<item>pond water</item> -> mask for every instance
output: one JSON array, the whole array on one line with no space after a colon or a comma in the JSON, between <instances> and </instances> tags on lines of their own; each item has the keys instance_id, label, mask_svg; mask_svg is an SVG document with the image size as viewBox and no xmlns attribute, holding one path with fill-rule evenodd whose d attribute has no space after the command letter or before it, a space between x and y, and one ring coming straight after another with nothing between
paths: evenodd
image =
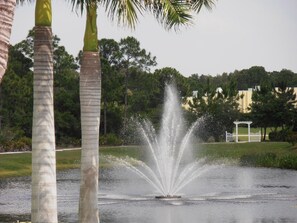
<instances>
[{"instance_id":1,"label":"pond water","mask_svg":"<svg viewBox=\"0 0 297 223\"><path fill-rule=\"evenodd\" d=\"M100 170L99 193L98 199L101 223L205 223L231 223L266 223L271 222L290 223L297 222L297 171L258 168L224 167L219 167L208 171L185 188L181 193L182 199L162 200L155 199L154 190L142 179L122 168ZM30 220L31 177L19 177L0 180L0 222L12 222ZM59 222L69 223L77 222L78 201L79 193L79 170L73 170L57 172Z\"/></svg>"}]
</instances>

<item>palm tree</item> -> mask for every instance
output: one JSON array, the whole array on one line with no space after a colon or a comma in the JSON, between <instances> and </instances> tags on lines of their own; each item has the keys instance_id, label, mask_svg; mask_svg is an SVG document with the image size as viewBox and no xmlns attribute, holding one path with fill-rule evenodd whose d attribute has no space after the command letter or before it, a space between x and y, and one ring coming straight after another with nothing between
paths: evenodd
<instances>
[{"instance_id":1,"label":"palm tree","mask_svg":"<svg viewBox=\"0 0 297 223\"><path fill-rule=\"evenodd\" d=\"M161 23L168 29L181 25L186 24L190 21L191 17L188 10L193 9L199 11L203 5L209 7L213 0L179 1L167 1L163 0L159 1L133 1L129 0L125 1L97 0L72 0L73 5L79 6L82 11L85 4L87 13L86 27L84 39L84 45L81 63L80 80L81 125L82 129L81 173L79 209L79 222L99 223L98 202L97 198L98 192L98 180L99 158L98 148L99 138L100 111L101 95L101 69L97 32L97 23L96 25L97 16L96 11L98 2L104 6L111 18L117 17L119 22L125 23L134 28L137 21L137 13L146 9L152 12Z\"/></svg>"},{"instance_id":2,"label":"palm tree","mask_svg":"<svg viewBox=\"0 0 297 223\"><path fill-rule=\"evenodd\" d=\"M10 39L11 32L13 20L15 7L16 5L16 0L0 0L0 84L6 70L8 58L9 41Z\"/></svg>"},{"instance_id":3,"label":"palm tree","mask_svg":"<svg viewBox=\"0 0 297 223\"><path fill-rule=\"evenodd\" d=\"M56 178L55 137L53 103L53 60L52 37L52 31L51 27L52 17L51 0L36 0L35 17L35 30L34 47L34 79L33 83L34 87L33 103L33 116L32 139L32 195L31 220L33 223L38 222L48 222L53 223L57 222L57 199Z\"/></svg>"},{"instance_id":4,"label":"palm tree","mask_svg":"<svg viewBox=\"0 0 297 223\"><path fill-rule=\"evenodd\" d=\"M98 149L99 135L100 111L101 89L101 68L98 45L96 15L97 4L94 2L87 4L87 13L86 26L84 38L84 45L81 63L80 78L80 95L81 117L82 140L81 163L81 180L80 189L79 212L79 222L85 222L92 223L99 222L98 205L97 195L98 193L98 181L99 159Z\"/></svg>"}]
</instances>

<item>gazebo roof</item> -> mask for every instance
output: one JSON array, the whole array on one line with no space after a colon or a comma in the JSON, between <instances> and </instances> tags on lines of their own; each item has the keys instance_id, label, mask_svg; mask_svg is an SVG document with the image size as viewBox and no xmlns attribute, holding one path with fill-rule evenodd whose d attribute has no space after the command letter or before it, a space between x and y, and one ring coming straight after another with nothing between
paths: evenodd
<instances>
[{"instance_id":1,"label":"gazebo roof","mask_svg":"<svg viewBox=\"0 0 297 223\"><path fill-rule=\"evenodd\" d=\"M233 123L236 125L241 124L245 124L249 125L252 124L252 121L234 121Z\"/></svg>"}]
</instances>

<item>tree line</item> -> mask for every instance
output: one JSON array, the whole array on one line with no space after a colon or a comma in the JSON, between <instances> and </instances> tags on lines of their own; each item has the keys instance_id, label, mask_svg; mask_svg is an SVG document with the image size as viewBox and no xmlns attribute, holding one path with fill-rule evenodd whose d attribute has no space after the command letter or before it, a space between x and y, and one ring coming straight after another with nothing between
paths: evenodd
<instances>
[{"instance_id":1,"label":"tree line","mask_svg":"<svg viewBox=\"0 0 297 223\"><path fill-rule=\"evenodd\" d=\"M198 118L202 118L201 127L202 131L198 131L197 136L205 142L212 138L216 141L223 140L225 131L232 132L234 120L252 120L256 126L263 127L264 134L267 128L273 128L272 138L278 140L284 140L290 131L296 128L296 121L295 96L290 87L297 86L297 74L287 69L279 71L267 72L264 67L258 66L219 75L193 74L187 78L174 68L166 67L152 71L157 64L157 59L149 52L141 47L140 42L133 37L127 37L117 41L110 39L99 39L102 71L102 89L100 135L100 141L102 145L111 144L115 145L137 143L137 139L132 137L134 129L131 125L130 119L135 116L150 119L157 128L162 112L164 88L167 83L174 81L182 100L196 92L196 96L191 104L189 110L184 110L186 120L189 125ZM17 149L30 149L30 140L32 133L33 82L33 44L34 33L31 29L26 39L10 47L8 68L0 86L0 121L1 127L0 138L2 150ZM55 35L53 39L54 53L54 105L56 141L59 146L79 146L81 137L79 91L79 72L81 61L81 51L76 58L69 54L64 47L60 45L60 38ZM257 86L261 87L253 95L253 103L248 114L240 114L238 107L238 90L254 88ZM276 134L280 128L282 133Z\"/></svg>"}]
</instances>

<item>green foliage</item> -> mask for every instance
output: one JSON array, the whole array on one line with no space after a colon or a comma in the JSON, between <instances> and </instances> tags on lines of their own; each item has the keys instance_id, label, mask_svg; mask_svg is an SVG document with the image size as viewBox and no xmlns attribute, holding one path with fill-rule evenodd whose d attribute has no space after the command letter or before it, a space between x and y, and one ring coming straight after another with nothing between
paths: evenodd
<instances>
[{"instance_id":1,"label":"green foliage","mask_svg":"<svg viewBox=\"0 0 297 223\"><path fill-rule=\"evenodd\" d=\"M273 131L269 133L269 140L272 141L277 141L279 142L284 141L282 142L286 141L287 141L289 134L290 130L289 132L289 129L282 129L284 130L277 131Z\"/></svg>"},{"instance_id":2,"label":"green foliage","mask_svg":"<svg viewBox=\"0 0 297 223\"><path fill-rule=\"evenodd\" d=\"M223 141L226 130L231 133L234 125L233 122L238 118L239 114L238 105L236 101L237 97L236 96L233 82L231 82L229 86L225 86L222 88L215 89L208 82L204 92L196 97L193 98L193 103L190 103L190 108L198 117L202 118L201 122L197 136L201 138L204 141L209 141L210 139L216 141Z\"/></svg>"},{"instance_id":3,"label":"green foliage","mask_svg":"<svg viewBox=\"0 0 297 223\"><path fill-rule=\"evenodd\" d=\"M253 101L251 107L251 117L255 125L259 126L264 128L264 136L263 140L265 140L266 132L266 127L274 127L275 131L269 134L269 139L275 141L285 141L288 133L288 129L292 128L295 122L296 114L296 109L294 105L296 102L296 96L292 88L288 88L286 82L282 82L277 85L276 91L273 85L267 83L260 86L260 89L257 89L253 94L252 99ZM277 127L282 127L282 131L276 132Z\"/></svg>"},{"instance_id":4,"label":"green foliage","mask_svg":"<svg viewBox=\"0 0 297 223\"><path fill-rule=\"evenodd\" d=\"M123 144L123 142L117 135L113 134L108 134L100 136L100 145L107 145L118 146Z\"/></svg>"},{"instance_id":5,"label":"green foliage","mask_svg":"<svg viewBox=\"0 0 297 223\"><path fill-rule=\"evenodd\" d=\"M292 90L286 87L297 86L297 74L289 70L283 70L279 72L266 72L264 68L255 66L250 68L220 75L203 75L194 74L189 77L185 77L178 71L171 67L158 69L151 73L150 69L157 64L156 58L140 46L140 42L133 37L122 38L119 42L112 39L103 39L99 40L102 70L102 98L100 132L100 137L103 136L103 144L112 141L118 143L115 137L126 143L139 143L134 129L126 126L126 134L123 134L124 121L134 116L150 119L157 130L159 128L163 105L165 85L173 82L177 87L181 101L187 97L192 95L192 91L198 91L197 96L194 100L190 111L184 111L188 127L198 118L204 119L200 126L200 132L196 134L205 141L219 141L224 139L225 131L231 132L234 126L233 122L237 119L244 120L252 120L255 126L264 129L263 135L266 135L266 129L272 127L273 132L280 129L285 132L289 129L297 130L297 111L294 105L296 98ZM32 84L33 46L34 30L30 30L27 38L14 46L11 46L7 71L0 86L0 98L1 134L7 128L18 136L12 139L17 140L23 137L31 138L32 121L33 93ZM53 43L54 49L54 103L56 137L58 146L79 145L81 134L80 123L79 86L79 75L77 71L79 67L74 57L67 52L64 46L59 45L60 39L54 35ZM238 114L236 99L238 89L253 88L258 85L262 86L253 93L253 102L250 114ZM278 138L294 143L296 136L288 134L288 136L284 135ZM274 134L281 134L272 132L271 138L275 140ZM276 85L277 91L273 90Z\"/></svg>"},{"instance_id":6,"label":"green foliage","mask_svg":"<svg viewBox=\"0 0 297 223\"><path fill-rule=\"evenodd\" d=\"M22 137L18 138L10 140L4 139L0 139L0 152L8 152L23 151L27 151L31 150L31 139L26 137Z\"/></svg>"},{"instance_id":7,"label":"green foliage","mask_svg":"<svg viewBox=\"0 0 297 223\"><path fill-rule=\"evenodd\" d=\"M8 68L1 84L0 89L0 104L1 124L2 128L11 128L18 129L22 130L24 136L30 137L31 133L32 119L33 95L33 89L32 85L33 81L32 65L32 61L23 55L22 52L18 51L16 47L10 47L9 56Z\"/></svg>"},{"instance_id":8,"label":"green foliage","mask_svg":"<svg viewBox=\"0 0 297 223\"><path fill-rule=\"evenodd\" d=\"M294 146L297 142L297 132L293 131L290 131L287 136L286 140Z\"/></svg>"},{"instance_id":9,"label":"green foliage","mask_svg":"<svg viewBox=\"0 0 297 223\"><path fill-rule=\"evenodd\" d=\"M33 75L32 71L33 59L33 45L34 31L30 30L27 38L14 46L10 46L9 57L9 65L0 87L1 97L0 103L1 125L1 132L9 129L19 136L13 138L14 143L8 143L14 149L19 148L22 150L21 142L18 141L20 137L24 137L31 138L33 98ZM54 93L55 101L55 124L58 144L63 141L63 137L80 139L80 121L79 98L79 91L78 87L79 77L76 71L78 67L73 57L67 53L64 47L59 45L59 38L55 36L53 44L54 46L54 60L55 76L54 85L55 89Z\"/></svg>"},{"instance_id":10,"label":"green foliage","mask_svg":"<svg viewBox=\"0 0 297 223\"><path fill-rule=\"evenodd\" d=\"M69 69L61 69L60 73L56 73L54 84L55 88L54 95L55 98L54 103L56 138L59 145L62 141L66 141L62 138L75 138L79 139L81 134L80 123L80 115L79 92L78 86L79 82L79 77L77 72L73 70Z\"/></svg>"},{"instance_id":11,"label":"green foliage","mask_svg":"<svg viewBox=\"0 0 297 223\"><path fill-rule=\"evenodd\" d=\"M158 80L160 92L160 97L163 102L165 88L166 84L173 84L176 86L177 90L180 94L180 96L187 96L191 94L190 91L190 89L186 78L179 72L175 69L170 67L164 67L166 68L158 69L156 70L153 75L156 80Z\"/></svg>"},{"instance_id":12,"label":"green foliage","mask_svg":"<svg viewBox=\"0 0 297 223\"><path fill-rule=\"evenodd\" d=\"M296 73L292 72L291 70L283 69L280 72L274 71L270 73L270 77L273 83L275 84L279 83L284 82L288 84L288 87L296 87L297 85L297 77Z\"/></svg>"}]
</instances>

